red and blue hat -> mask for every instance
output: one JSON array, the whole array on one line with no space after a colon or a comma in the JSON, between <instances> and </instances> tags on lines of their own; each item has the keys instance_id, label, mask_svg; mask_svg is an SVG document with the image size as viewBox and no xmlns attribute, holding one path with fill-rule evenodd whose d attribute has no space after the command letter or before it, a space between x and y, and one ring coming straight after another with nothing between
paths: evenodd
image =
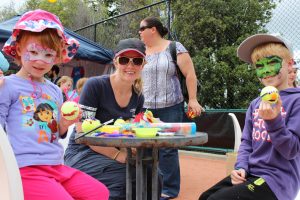
<instances>
[{"instance_id":1,"label":"red and blue hat","mask_svg":"<svg viewBox=\"0 0 300 200\"><path fill-rule=\"evenodd\" d=\"M16 59L16 41L19 34L21 30L24 30L34 32L41 32L48 28L56 29L58 34L61 38L64 44L62 51L62 62L65 63L70 61L74 56L76 54L79 47L79 43L75 38L69 37L64 34L64 29L61 22L57 16L49 12L39 9L27 12L23 14L16 24L13 30L12 35L6 42L2 50L8 55Z\"/></svg>"}]
</instances>

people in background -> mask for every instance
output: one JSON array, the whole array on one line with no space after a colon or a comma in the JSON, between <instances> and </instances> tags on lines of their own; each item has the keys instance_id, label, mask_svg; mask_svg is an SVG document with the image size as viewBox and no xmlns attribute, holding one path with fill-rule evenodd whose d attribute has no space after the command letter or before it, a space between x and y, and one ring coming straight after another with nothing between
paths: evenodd
<instances>
[{"instance_id":1,"label":"people in background","mask_svg":"<svg viewBox=\"0 0 300 200\"><path fill-rule=\"evenodd\" d=\"M57 84L58 81L61 77L59 75L60 70L58 66L59 65L53 65L51 69L47 74L47 75L54 84Z\"/></svg>"},{"instance_id":2,"label":"people in background","mask_svg":"<svg viewBox=\"0 0 300 200\"><path fill-rule=\"evenodd\" d=\"M294 63L290 69L289 67L288 75L289 73L288 85L291 87L297 87L297 75L298 67L296 62L294 60Z\"/></svg>"},{"instance_id":3,"label":"people in background","mask_svg":"<svg viewBox=\"0 0 300 200\"><path fill-rule=\"evenodd\" d=\"M61 116L60 108L63 102L62 94L59 88L44 77L54 64L69 62L79 47L78 41L69 36L65 37L63 27L58 17L51 13L43 10L36 10L27 12L20 17L13 30L12 35L4 45L3 50L6 54L14 58L21 68L16 74L4 77L4 83L0 90L0 122L1 126L5 125L7 134L15 155L20 171L22 182L24 197L25 200L51 200L55 199L66 200L78 199L91 200L107 200L109 195L108 189L100 182L88 175L80 171L63 164L63 147L58 143L58 139L65 137L68 126L78 121L81 117L80 112L77 119L71 120L67 120Z\"/></svg>"},{"instance_id":4,"label":"people in background","mask_svg":"<svg viewBox=\"0 0 300 200\"><path fill-rule=\"evenodd\" d=\"M77 81L76 86L76 91L78 95L78 96L73 99L73 101L77 102L78 104L80 97L80 95L82 91L84 85L88 79L89 78L83 77L85 78L81 78Z\"/></svg>"},{"instance_id":5,"label":"people in background","mask_svg":"<svg viewBox=\"0 0 300 200\"><path fill-rule=\"evenodd\" d=\"M62 76L57 83L57 84L60 88L62 92L64 101L71 100L72 100L78 96L78 95L76 91L77 90L73 90L73 79L71 77L67 76Z\"/></svg>"},{"instance_id":6,"label":"people in background","mask_svg":"<svg viewBox=\"0 0 300 200\"><path fill-rule=\"evenodd\" d=\"M146 47L146 63L145 68L142 73L143 85L143 90L145 98L144 108L152 111L153 115L164 122L182 122L183 118L184 100L181 90L180 82L177 75L175 63L171 56L170 47L171 41L163 38L168 32L168 31L157 18L149 17L141 21L139 30L139 34ZM170 148L161 148L159 154L159 166L163 174L163 184L162 199L174 198L178 196L180 189L180 171L178 155L178 149ZM180 42L176 42L177 63L181 71L186 78L186 83L189 96L188 108L197 115L200 115L202 109L197 100L197 79L192 61L187 50Z\"/></svg>"},{"instance_id":7,"label":"people in background","mask_svg":"<svg viewBox=\"0 0 300 200\"><path fill-rule=\"evenodd\" d=\"M76 85L78 80L81 78L83 78L85 74L85 71L83 66L76 66L72 68L72 71L71 76L73 79L74 85Z\"/></svg>"},{"instance_id":8,"label":"people in background","mask_svg":"<svg viewBox=\"0 0 300 200\"><path fill-rule=\"evenodd\" d=\"M89 78L84 86L81 94L79 103L83 111L83 119L97 119L102 123L112 119L117 119L121 118L125 120L132 118L137 114L141 112L144 101L144 97L142 94L142 89L141 72L145 63L145 45L138 39L132 38L120 41L116 47L115 54L113 61L116 69L113 74ZM110 200L126 200L126 161L127 153L125 149L121 148L110 147L90 146L76 143L74 139L75 135L75 130L71 135L68 147L65 154L65 163L86 173L94 177L105 184L108 188L110 192ZM149 200L151 199L151 171L148 171L148 188L147 192ZM133 187L132 198L135 199L135 187ZM77 124L77 131L80 131L81 124Z\"/></svg>"},{"instance_id":9,"label":"people in background","mask_svg":"<svg viewBox=\"0 0 300 200\"><path fill-rule=\"evenodd\" d=\"M291 88L288 84L288 69L293 66L292 52L287 41L281 37L269 34L257 34L249 37L240 44L237 52L240 59L248 63L253 64L258 78L264 86L273 86L279 90L279 98L277 103L262 100L260 96L251 102L246 114L245 124L239 149L235 168L230 175L209 189L200 196L199 200L211 200L215 199L230 200L236 199L245 200L254 200L258 199L271 200L294 200L300 188L300 125L299 121L300 115L300 88Z\"/></svg>"}]
</instances>

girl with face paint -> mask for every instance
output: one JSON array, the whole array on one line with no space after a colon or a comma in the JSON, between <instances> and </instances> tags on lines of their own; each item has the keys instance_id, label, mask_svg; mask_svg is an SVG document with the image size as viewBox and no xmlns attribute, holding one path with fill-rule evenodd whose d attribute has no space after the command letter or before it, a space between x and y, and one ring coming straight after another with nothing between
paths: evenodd
<instances>
[{"instance_id":1,"label":"girl with face paint","mask_svg":"<svg viewBox=\"0 0 300 200\"><path fill-rule=\"evenodd\" d=\"M63 27L58 17L44 10L34 10L26 13L21 17L14 27L12 35L3 47L3 51L14 59L21 68L17 74L4 77L4 83L0 89L0 125L5 125L8 137L12 145L20 171L22 182L25 200L43 200L62 199L69 200L73 199L100 200L107 200L109 195L108 189L99 181L76 169L63 165L63 148L58 141L59 138L64 138L68 128L72 124L79 121L80 116L74 120L67 120L61 117L60 108L63 102L63 98L62 93L58 86L43 77L51 69L54 64L63 63L70 61L77 51L79 44L75 39L65 36Z\"/></svg>"}]
</instances>

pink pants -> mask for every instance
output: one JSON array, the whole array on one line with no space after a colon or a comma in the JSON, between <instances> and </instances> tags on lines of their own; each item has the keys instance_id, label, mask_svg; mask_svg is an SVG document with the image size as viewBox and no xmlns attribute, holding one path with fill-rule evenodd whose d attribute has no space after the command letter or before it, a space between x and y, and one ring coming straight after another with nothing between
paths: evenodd
<instances>
[{"instance_id":1,"label":"pink pants","mask_svg":"<svg viewBox=\"0 0 300 200\"><path fill-rule=\"evenodd\" d=\"M20 170L22 181L24 193L24 200L52 200L56 199L61 200L108 200L109 196L109 192L105 185L88 175L78 170L69 167L64 165L60 165L52 166L45 165L43 166L31 166L20 168Z\"/></svg>"}]
</instances>

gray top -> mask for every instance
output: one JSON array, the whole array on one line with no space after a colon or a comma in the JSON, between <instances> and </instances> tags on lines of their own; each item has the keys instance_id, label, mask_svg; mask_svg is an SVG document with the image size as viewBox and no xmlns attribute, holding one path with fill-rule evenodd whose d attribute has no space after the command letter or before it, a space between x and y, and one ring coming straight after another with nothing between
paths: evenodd
<instances>
[{"instance_id":1,"label":"gray top","mask_svg":"<svg viewBox=\"0 0 300 200\"><path fill-rule=\"evenodd\" d=\"M145 99L144 107L152 109L163 108L173 106L183 101L183 98L181 90L180 83L177 76L175 63L173 60L168 45L167 49L161 52L146 56L147 63L142 71L143 88L143 92ZM176 54L184 53L188 52L184 46L180 42L176 42Z\"/></svg>"}]
</instances>

